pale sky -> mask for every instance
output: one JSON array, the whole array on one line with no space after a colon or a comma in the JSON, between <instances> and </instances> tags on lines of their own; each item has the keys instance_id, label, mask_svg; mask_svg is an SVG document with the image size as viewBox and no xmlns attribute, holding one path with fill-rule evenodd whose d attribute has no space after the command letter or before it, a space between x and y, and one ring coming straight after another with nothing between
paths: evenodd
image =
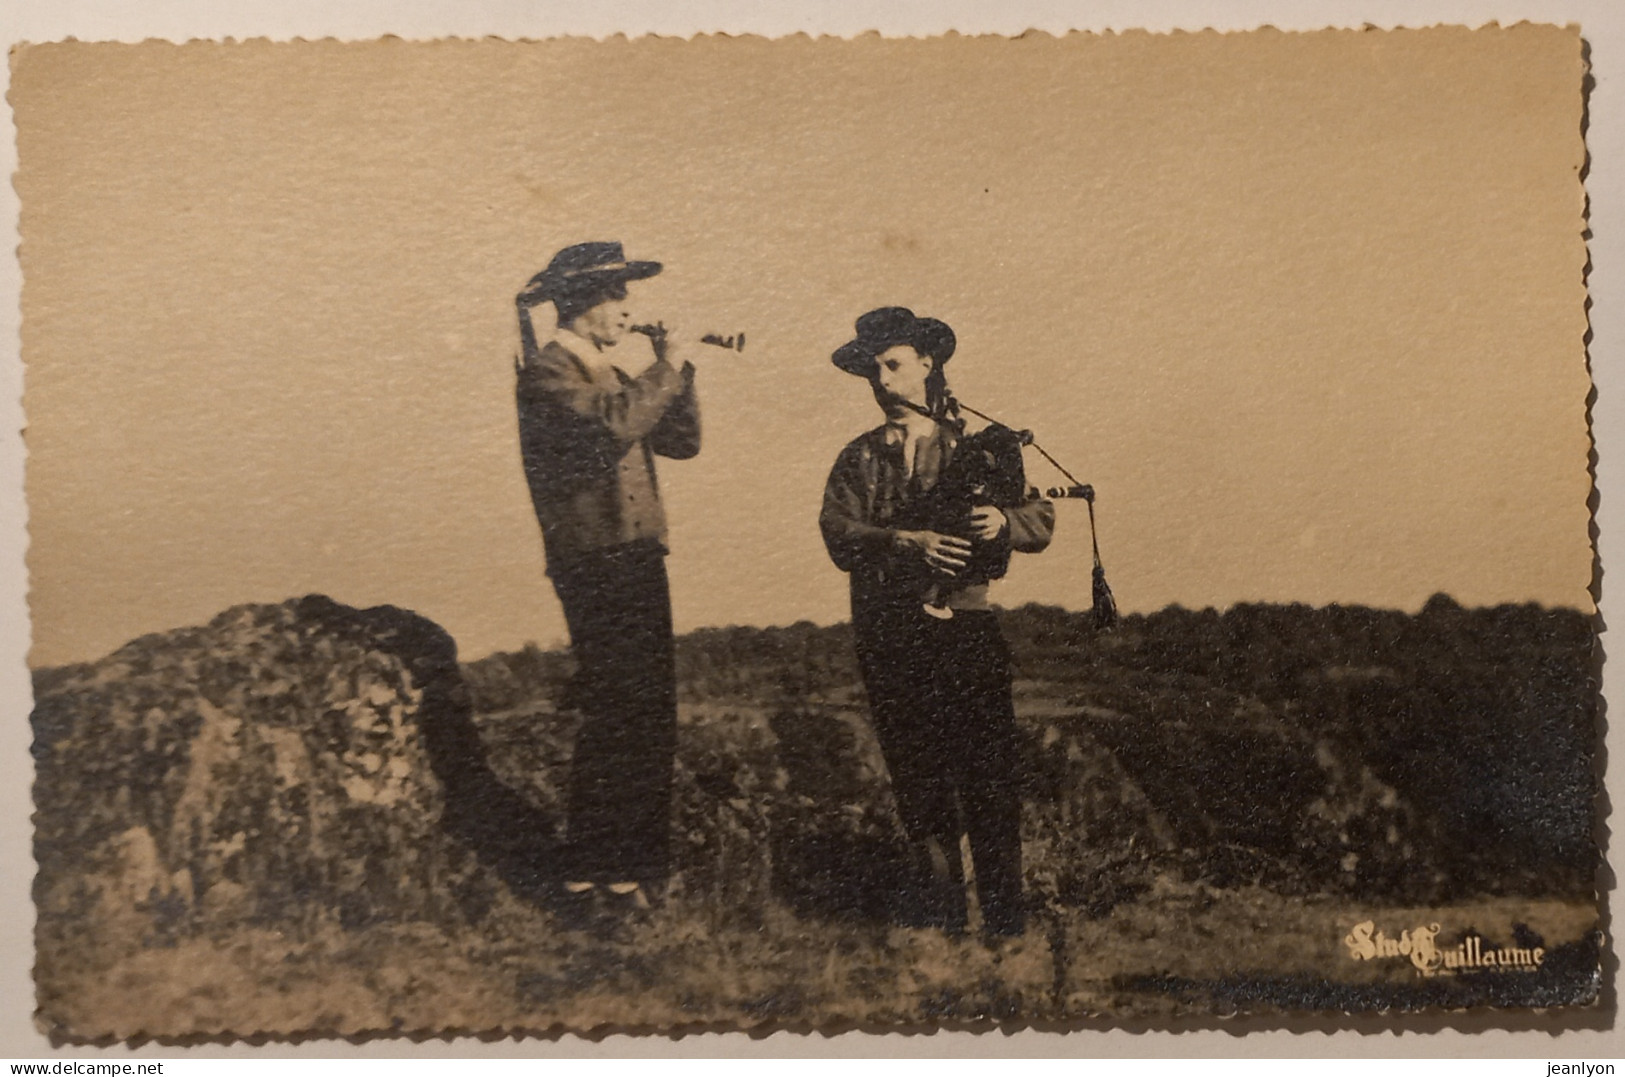
<instances>
[{"instance_id":1,"label":"pale sky","mask_svg":"<svg viewBox=\"0 0 1625 1077\"><path fill-rule=\"evenodd\" d=\"M1099 492L1102 553L1124 609L1331 600L1413 608L1439 590L1470 604L1531 600L1591 609L1586 457L1579 39L1571 30L1516 30L989 39L536 43L39 46L13 59L19 139L34 666L97 657L141 633L203 622L227 606L321 591L352 605L402 604L444 624L468 656L566 637L519 464L512 398L513 293L565 243L614 238L667 272L632 289L636 305L671 326L749 335L742 357L718 352L699 377L706 446L694 461L663 463L677 626L844 619L845 580L824 555L815 522L824 477L842 444L879 420L866 386L829 365L858 313L896 303L948 321L961 340L949 374L964 401L1024 426ZM994 598L1088 607L1090 559L1084 506L1062 503L1054 548L1016 563ZM1032 480L1059 481L1033 456Z\"/></svg>"}]
</instances>

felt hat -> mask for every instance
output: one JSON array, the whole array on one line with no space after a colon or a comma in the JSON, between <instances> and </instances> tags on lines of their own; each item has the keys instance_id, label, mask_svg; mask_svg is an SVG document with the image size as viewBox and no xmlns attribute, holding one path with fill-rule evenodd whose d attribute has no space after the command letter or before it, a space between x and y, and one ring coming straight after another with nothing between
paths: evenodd
<instances>
[{"instance_id":1,"label":"felt hat","mask_svg":"<svg viewBox=\"0 0 1625 1077\"><path fill-rule=\"evenodd\" d=\"M531 278L522 294L526 301L536 303L591 294L605 290L613 284L650 277L661 272L662 263L649 261L627 261L620 242L586 242L567 247L557 253L546 269Z\"/></svg>"},{"instance_id":2,"label":"felt hat","mask_svg":"<svg viewBox=\"0 0 1625 1077\"><path fill-rule=\"evenodd\" d=\"M832 362L841 370L860 377L872 377L876 367L876 356L895 345L908 344L920 354L930 357L940 366L953 355L957 340L950 327L937 319L917 317L911 310L901 307L882 307L864 314L855 323L856 337L832 353Z\"/></svg>"}]
</instances>

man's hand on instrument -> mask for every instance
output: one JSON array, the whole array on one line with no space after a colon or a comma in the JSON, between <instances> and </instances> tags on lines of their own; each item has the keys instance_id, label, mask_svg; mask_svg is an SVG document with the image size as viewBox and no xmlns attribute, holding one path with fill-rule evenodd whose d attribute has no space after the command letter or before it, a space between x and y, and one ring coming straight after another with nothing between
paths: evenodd
<instances>
[{"instance_id":1,"label":"man's hand on instrument","mask_svg":"<svg viewBox=\"0 0 1625 1077\"><path fill-rule=\"evenodd\" d=\"M680 341L676 331L668 329L662 321L651 324L638 324L630 327L630 331L649 338L652 353L656 361L664 361L673 366L680 367L692 360L692 349Z\"/></svg>"},{"instance_id":2,"label":"man's hand on instrument","mask_svg":"<svg viewBox=\"0 0 1625 1077\"><path fill-rule=\"evenodd\" d=\"M932 531L902 531L897 534L898 542L906 548L919 551L927 565L947 575L957 575L959 570L964 568L972 551L971 543L965 539Z\"/></svg>"},{"instance_id":3,"label":"man's hand on instrument","mask_svg":"<svg viewBox=\"0 0 1625 1077\"><path fill-rule=\"evenodd\" d=\"M686 364L692 364L696 350L692 344L670 334L663 338L652 341L656 356L673 366L680 368Z\"/></svg>"},{"instance_id":4,"label":"man's hand on instrument","mask_svg":"<svg viewBox=\"0 0 1625 1077\"><path fill-rule=\"evenodd\" d=\"M978 506L973 508L970 516L972 533L978 538L984 541L996 540L1008 528L1008 519L1003 511L993 506Z\"/></svg>"}]
</instances>

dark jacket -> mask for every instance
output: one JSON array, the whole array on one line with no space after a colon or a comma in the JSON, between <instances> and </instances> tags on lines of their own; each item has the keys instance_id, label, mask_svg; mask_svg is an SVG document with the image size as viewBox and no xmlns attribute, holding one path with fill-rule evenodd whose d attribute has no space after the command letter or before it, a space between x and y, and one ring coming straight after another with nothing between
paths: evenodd
<instances>
[{"instance_id":1,"label":"dark jacket","mask_svg":"<svg viewBox=\"0 0 1625 1077\"><path fill-rule=\"evenodd\" d=\"M918 552L900 548L897 542L898 520L907 517L910 500L922 495L920 485L909 481L900 446L889 443L888 427L883 425L856 438L841 451L828 479L819 523L829 555L838 568L850 573L854 618L877 603L919 603ZM1012 550L1030 553L1043 551L1053 537L1054 505L1022 482L1027 494L1018 505L999 505L1009 522L1008 539ZM982 608L987 604L985 583L947 594L947 604L959 608ZM959 440L946 427L939 435L940 468L947 468Z\"/></svg>"},{"instance_id":2,"label":"dark jacket","mask_svg":"<svg viewBox=\"0 0 1625 1077\"><path fill-rule=\"evenodd\" d=\"M523 466L551 566L578 554L641 541L666 542L666 522L659 495L653 456L689 459L700 450L700 428L692 365L677 369L661 360L633 378L590 351L591 345L563 332L541 347L526 333L523 361L517 367L516 395Z\"/></svg>"}]
</instances>

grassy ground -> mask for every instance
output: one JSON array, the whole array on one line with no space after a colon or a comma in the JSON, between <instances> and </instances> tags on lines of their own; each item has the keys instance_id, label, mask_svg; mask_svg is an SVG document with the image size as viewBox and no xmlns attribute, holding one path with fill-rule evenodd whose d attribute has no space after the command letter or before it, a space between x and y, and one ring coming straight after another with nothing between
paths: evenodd
<instances>
[{"instance_id":1,"label":"grassy ground","mask_svg":"<svg viewBox=\"0 0 1625 1077\"><path fill-rule=\"evenodd\" d=\"M1595 908L1587 904L1498 898L1438 908L1374 908L1341 900L1285 898L1262 889L1218 891L1171 882L1095 921L1079 916L1037 927L1024 938L995 947L922 930L809 921L779 909L760 927L729 926L713 909L678 900L612 933L568 930L539 910L508 902L478 932L455 938L427 925L391 925L349 932L332 923L286 932L246 929L71 966L47 961L56 974L40 983L40 1004L57 1029L101 1029L120 1039L163 1030L171 1034L325 1033L586 1030L606 1025L639 1028L880 1025L906 1026L993 1020L1020 1023L1078 1020L1092 1015L1155 1019L1180 1013L1339 1008L1335 987L1363 1009L1379 998L1392 1006L1461 1005L1494 1000L1489 980L1461 978L1437 988L1404 962L1354 962L1340 940L1363 918L1400 927L1431 921L1506 941L1521 923L1555 949L1595 929ZM1534 995L1538 976L1500 988Z\"/></svg>"}]
</instances>

